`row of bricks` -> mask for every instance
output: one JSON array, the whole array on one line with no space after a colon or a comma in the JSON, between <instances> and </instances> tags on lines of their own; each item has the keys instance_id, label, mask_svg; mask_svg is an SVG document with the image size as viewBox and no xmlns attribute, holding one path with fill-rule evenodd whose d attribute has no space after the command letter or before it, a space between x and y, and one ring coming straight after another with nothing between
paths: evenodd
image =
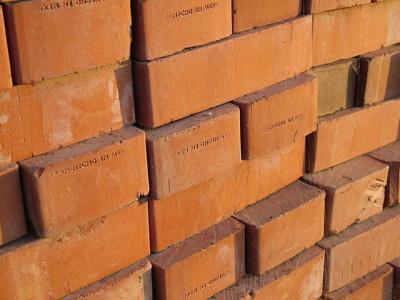
<instances>
[{"instance_id":1,"label":"row of bricks","mask_svg":"<svg viewBox=\"0 0 400 300\"><path fill-rule=\"evenodd\" d=\"M125 61L129 59L131 16L129 0L109 1L93 1L71 0L57 2L50 0L36 1L0 1L8 3L4 5L5 15L14 81L19 84L42 80L109 64ZM133 58L147 60L172 54L186 48L204 44L227 37L232 34L232 3L228 0L219 0L215 2L191 0L191 2L183 1L160 3L156 1L147 2L133 1ZM233 4L235 31L242 31L258 26L263 26L298 16L302 9L302 0L288 1L279 5L271 1L254 1L250 3L242 0L236 0ZM335 0L324 7L317 1L309 0L305 7L314 6L306 10L314 12L372 2L367 0L356 0L344 5ZM4 36L4 24L0 24L1 61L6 61L8 56ZM9 64L5 62L2 66L2 79L8 79L1 85L10 86L10 77ZM41 64L45 57L47 64ZM92 24L102 24L93 28ZM79 31L79 36L73 33ZM2 14L0 8L0 20Z\"/></svg>"},{"instance_id":2,"label":"row of bricks","mask_svg":"<svg viewBox=\"0 0 400 300\"><path fill-rule=\"evenodd\" d=\"M146 147L149 166L151 199L155 200L167 198L196 186L230 170L239 168L241 158L254 159L267 155L305 137L316 129L316 81L311 75L302 75L266 89L258 94L249 95L235 101L242 111L242 127L239 123L239 108L232 104L227 104L147 132L147 147L144 146L144 133L132 126L21 162L28 213L38 235L47 237L58 233L90 220L110 210L123 206L148 193ZM395 99L372 106L346 110L319 118L317 131L311 134L308 140L307 164L310 172L330 167L383 146L398 139L400 99ZM113 173L112 179L102 177L106 169ZM79 203L82 197L86 198L84 210ZM91 188L81 183L88 180L92 181ZM378 127L368 120L381 120ZM104 186L101 191L97 190L98 185ZM98 198L107 199L98 204ZM75 199L75 205L71 205L71 199ZM241 151L240 133L243 141ZM282 104L288 109L282 110Z\"/></svg>"},{"instance_id":3,"label":"row of bricks","mask_svg":"<svg viewBox=\"0 0 400 300\"><path fill-rule=\"evenodd\" d=\"M229 218L160 253L152 255L154 290L157 299L203 299L211 296L241 279L245 271L271 280L271 276L267 273L298 254L309 257L298 259L303 262L319 256L319 279L322 283L323 260L324 254L321 250L310 250L308 255L300 253L315 244L323 237L325 197L325 192L297 181L274 194L246 208L233 217L241 223ZM0 248L0 261L3 267L0 271L3 280L0 284L5 299L30 299L46 297L62 297L131 264L148 255L147 206L146 202L133 204L108 214L95 221L53 238L37 240L30 236ZM359 224L351 226L335 236L323 240L317 244L326 250L324 291L329 292L339 289L399 256L400 250L397 245L400 216L400 206L386 210ZM246 290L250 294L252 285L259 283L258 289L268 282L255 277L246 277L239 284L222 293L217 299L237 299L222 296L237 294ZM300 289L295 288L292 292L299 296L292 299L317 299L320 285L315 285L316 280L310 280ZM347 209L357 208L358 194L351 192L347 194ZM26 272L16 273L11 271L16 264ZM372 178L368 175L358 181L370 182ZM371 166L380 172L385 166ZM354 165L348 165L348 170L357 171ZM79 266L80 273L76 273L74 266ZM340 175L332 178L340 181ZM316 276L314 268L310 276ZM314 297L308 294L312 288ZM385 176L374 174L373 178ZM358 165L365 163L361 160Z\"/></svg>"},{"instance_id":4,"label":"row of bricks","mask_svg":"<svg viewBox=\"0 0 400 300\"><path fill-rule=\"evenodd\" d=\"M33 85L20 85L0 94L0 106L2 113L0 120L0 166L35 156L91 138L101 133L111 131L135 123L135 114L132 82L131 65L129 62L122 65L118 65L70 76ZM294 138L294 127L302 127L302 133L307 134L315 129L311 120L315 103L307 99L315 97L315 82L311 82L311 77L301 75L240 98L235 101L242 109L242 123L243 132L242 137L251 150L243 148L243 158L249 159L266 153L280 147ZM358 105L371 104L400 95L400 84L397 79L400 71L400 46L394 46L364 55L360 59L360 72L359 77L353 69L354 59L312 69L308 73L318 78L318 90L317 103L318 115L322 115L353 106L358 80ZM254 135L252 131L265 131L264 137L259 133ZM265 118L266 114L272 122L266 123ZM279 110L281 106L288 107L285 111ZM291 125L287 124L289 119L294 121ZM335 81L335 85L331 84L331 79ZM287 139L283 141L285 135Z\"/></svg>"},{"instance_id":5,"label":"row of bricks","mask_svg":"<svg viewBox=\"0 0 400 300\"><path fill-rule=\"evenodd\" d=\"M307 70L312 66L324 64L344 58L348 58L400 42L398 19L400 0L388 0L379 3L367 4L355 7L307 16L299 17L273 25L235 35L217 42L152 61L134 63L138 113L138 122L148 127L156 127L229 101L296 75ZM40 50L28 52L39 62L40 66L29 67L30 72L39 72L43 65ZM33 1L10 3L6 6L24 7L24 5L38 5ZM104 62L100 64L93 64L88 67L73 69L77 71L108 63ZM63 45L62 49L75 57L76 51L71 51ZM69 59L63 59L62 63L70 67L73 65ZM65 10L54 9L45 14L59 13ZM21 34L24 43L32 35ZM109 2L97 2L95 6L103 7ZM345 23L350 24L344 31L339 24ZM79 45L79 49L84 49L80 43L69 43L69 45ZM55 54L58 62L61 56L59 51ZM365 28L361 36L359 29L361 25ZM126 61L130 55L125 55L120 61ZM79 55L80 61L84 61L85 55ZM35 81L47 77L40 75ZM97 49L108 49L111 47L97 47ZM22 19L28 14L21 14ZM62 64L54 63L55 67ZM22 64L28 68L28 63ZM113 31L107 29L108 34Z\"/></svg>"}]
</instances>

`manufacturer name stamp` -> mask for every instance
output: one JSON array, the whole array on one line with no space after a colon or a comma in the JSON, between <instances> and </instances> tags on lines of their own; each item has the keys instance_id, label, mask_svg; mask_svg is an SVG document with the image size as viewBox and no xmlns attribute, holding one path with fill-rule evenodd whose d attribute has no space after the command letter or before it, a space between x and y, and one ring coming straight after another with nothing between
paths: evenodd
<instances>
[{"instance_id":1,"label":"manufacturer name stamp","mask_svg":"<svg viewBox=\"0 0 400 300\"><path fill-rule=\"evenodd\" d=\"M177 152L178 155L181 156L189 153L193 151L200 150L200 149L215 143L218 142L225 140L227 138L233 134L230 133L226 133L228 134L224 134L213 137L185 148L178 151Z\"/></svg>"},{"instance_id":2,"label":"manufacturer name stamp","mask_svg":"<svg viewBox=\"0 0 400 300\"><path fill-rule=\"evenodd\" d=\"M220 280L224 278L233 272L233 270L229 270L229 271L222 273L219 275L213 278L208 281L203 283L199 286L192 290L186 293L185 293L184 297L185 299L194 295L200 291L214 284Z\"/></svg>"},{"instance_id":3,"label":"manufacturer name stamp","mask_svg":"<svg viewBox=\"0 0 400 300\"><path fill-rule=\"evenodd\" d=\"M168 15L167 17L170 19L175 19L192 15L209 11L218 7L219 5L218 1L204 5L181 10Z\"/></svg>"}]
</instances>

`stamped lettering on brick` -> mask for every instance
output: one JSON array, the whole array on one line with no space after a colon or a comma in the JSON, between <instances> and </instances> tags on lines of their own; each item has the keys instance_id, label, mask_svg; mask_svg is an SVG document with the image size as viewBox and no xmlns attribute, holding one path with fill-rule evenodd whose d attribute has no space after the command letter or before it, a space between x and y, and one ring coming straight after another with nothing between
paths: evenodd
<instances>
[{"instance_id":1,"label":"stamped lettering on brick","mask_svg":"<svg viewBox=\"0 0 400 300\"><path fill-rule=\"evenodd\" d=\"M85 160L86 161L80 162L75 164L53 172L50 174L54 177L58 177L62 175L68 174L72 172L79 171L77 170L88 168L99 163L112 159L113 159L125 153L127 151L124 149L119 149L119 150L111 152L111 153L100 155L100 156ZM95 150L94 152L91 153L95 153Z\"/></svg>"},{"instance_id":2,"label":"stamped lettering on brick","mask_svg":"<svg viewBox=\"0 0 400 300\"><path fill-rule=\"evenodd\" d=\"M228 134L224 134L210 138L199 143L192 145L189 147L177 151L177 154L180 156L187 154L190 152L202 149L203 148L210 145L223 140L232 135L231 133L226 133Z\"/></svg>"},{"instance_id":3,"label":"stamped lettering on brick","mask_svg":"<svg viewBox=\"0 0 400 300\"><path fill-rule=\"evenodd\" d=\"M295 121L304 119L305 115L301 113L283 120L277 122L264 128L263 127L263 131L268 131L273 130L280 127L290 123L295 122Z\"/></svg>"},{"instance_id":4,"label":"stamped lettering on brick","mask_svg":"<svg viewBox=\"0 0 400 300\"><path fill-rule=\"evenodd\" d=\"M175 19L184 17L200 13L206 12L213 9L217 8L219 5L219 3L218 2L214 2L209 4L208 4L191 8L185 9L178 11L175 12L167 16L170 19Z\"/></svg>"},{"instance_id":5,"label":"stamped lettering on brick","mask_svg":"<svg viewBox=\"0 0 400 300\"><path fill-rule=\"evenodd\" d=\"M38 6L38 10L42 12L51 11L59 9L63 9L70 8L76 6L83 5L101 3L99 2L104 2L107 0L63 0L61 1L56 1L49 3L42 4Z\"/></svg>"},{"instance_id":6,"label":"stamped lettering on brick","mask_svg":"<svg viewBox=\"0 0 400 300\"><path fill-rule=\"evenodd\" d=\"M192 290L186 293L185 293L184 297L185 299L194 295L200 291L206 288L220 280L228 275L233 272L233 270L229 270L229 271L223 273L215 277L204 283Z\"/></svg>"}]
</instances>

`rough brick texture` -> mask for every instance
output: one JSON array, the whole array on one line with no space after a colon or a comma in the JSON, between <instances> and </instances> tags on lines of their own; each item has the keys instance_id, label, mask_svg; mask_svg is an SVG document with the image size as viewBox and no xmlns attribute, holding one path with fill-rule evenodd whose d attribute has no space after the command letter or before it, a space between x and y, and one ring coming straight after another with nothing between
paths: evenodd
<instances>
[{"instance_id":1,"label":"rough brick texture","mask_svg":"<svg viewBox=\"0 0 400 300\"><path fill-rule=\"evenodd\" d=\"M59 234L76 226L86 223L103 215L110 211L131 203L142 195L147 195L149 188L148 183L144 132L134 127L128 127L52 152L20 162L28 214L39 237L48 237Z\"/></svg>"},{"instance_id":2,"label":"rough brick texture","mask_svg":"<svg viewBox=\"0 0 400 300\"><path fill-rule=\"evenodd\" d=\"M19 84L55 77L128 60L130 56L130 29L131 23L130 0L98 1L72 1L34 0L9 3L4 6L5 19L8 30L10 55L14 81Z\"/></svg>"},{"instance_id":3,"label":"rough brick texture","mask_svg":"<svg viewBox=\"0 0 400 300\"><path fill-rule=\"evenodd\" d=\"M91 138L105 132L115 130L135 122L133 98L131 65L128 63L123 65L116 65L106 68L42 82L38 84L17 86L8 91L0 92L0 109L1 113L0 122L0 166L35 156Z\"/></svg>"},{"instance_id":4,"label":"rough brick texture","mask_svg":"<svg viewBox=\"0 0 400 300\"><path fill-rule=\"evenodd\" d=\"M150 260L153 266L154 290L156 299L205 299L217 293L239 280L244 274L244 226L233 219L229 218L203 232L197 234L184 242L151 257Z\"/></svg>"},{"instance_id":5,"label":"rough brick texture","mask_svg":"<svg viewBox=\"0 0 400 300\"><path fill-rule=\"evenodd\" d=\"M225 173L215 177L203 183L163 199L149 202L149 211L151 238L151 247L153 252L158 252L191 236L219 222L250 205L277 191L302 176L305 153L304 139L298 141L268 155L249 161L243 161L235 168ZM201 213L198 212L201 207Z\"/></svg>"},{"instance_id":6,"label":"rough brick texture","mask_svg":"<svg viewBox=\"0 0 400 300\"><path fill-rule=\"evenodd\" d=\"M12 164L0 167L0 246L16 239L26 234L27 232L27 228L25 220L24 210L22 194L20 182L18 165Z\"/></svg>"},{"instance_id":7,"label":"rough brick texture","mask_svg":"<svg viewBox=\"0 0 400 300\"><path fill-rule=\"evenodd\" d=\"M6 90L10 88L11 88L12 84L10 64L9 57L7 42L6 37L5 25L4 23L2 6L0 6L0 91ZM1 120L0 123L1 125Z\"/></svg>"},{"instance_id":8,"label":"rough brick texture","mask_svg":"<svg viewBox=\"0 0 400 300\"><path fill-rule=\"evenodd\" d=\"M68 232L50 239L37 239L31 235L0 248L0 284L1 296L5 299L58 299L131 265L149 255L148 225L147 214L147 203L136 202L128 206L120 209L87 224L76 228ZM22 272L15 272L15 270L25 270Z\"/></svg>"},{"instance_id":9,"label":"rough brick texture","mask_svg":"<svg viewBox=\"0 0 400 300\"><path fill-rule=\"evenodd\" d=\"M222 41L175 55L145 63L139 62L134 63L138 123L153 128L221 104L302 73L310 67L311 61L311 16L305 16L270 26L236 35Z\"/></svg>"},{"instance_id":10,"label":"rough brick texture","mask_svg":"<svg viewBox=\"0 0 400 300\"><path fill-rule=\"evenodd\" d=\"M237 99L233 102L240 107L241 115L242 159L252 159L264 155L281 148L299 139L304 139L305 136L316 130L317 114L316 115L317 103L317 80L312 76L303 74L290 79Z\"/></svg>"},{"instance_id":11,"label":"rough brick texture","mask_svg":"<svg viewBox=\"0 0 400 300\"><path fill-rule=\"evenodd\" d=\"M368 157L363 156L318 173L306 174L303 178L304 181L326 191L325 230L325 235L330 236L338 233L342 231L352 224L361 222L381 212L383 209L387 179L389 169L387 165L379 162Z\"/></svg>"}]
</instances>

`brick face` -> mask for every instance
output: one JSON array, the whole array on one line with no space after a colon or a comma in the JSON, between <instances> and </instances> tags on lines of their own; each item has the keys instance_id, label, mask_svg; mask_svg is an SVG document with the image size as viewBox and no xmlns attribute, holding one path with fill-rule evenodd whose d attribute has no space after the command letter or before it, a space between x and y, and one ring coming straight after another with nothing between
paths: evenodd
<instances>
[{"instance_id":1,"label":"brick face","mask_svg":"<svg viewBox=\"0 0 400 300\"><path fill-rule=\"evenodd\" d=\"M32 0L34 1L9 3L4 6L5 19L9 32L9 45L14 81L19 84L51 78L128 60L130 55L130 29L131 23L130 4L129 0L101 1L102 2L70 1L55 2L51 0ZM101 26L93 26L93 24L101 24Z\"/></svg>"},{"instance_id":2,"label":"brick face","mask_svg":"<svg viewBox=\"0 0 400 300\"><path fill-rule=\"evenodd\" d=\"M0 6L0 92L4 90L10 89L12 86L11 72L10 65L8 49L6 37L5 24L4 26L3 11L2 6Z\"/></svg>"}]
</instances>

